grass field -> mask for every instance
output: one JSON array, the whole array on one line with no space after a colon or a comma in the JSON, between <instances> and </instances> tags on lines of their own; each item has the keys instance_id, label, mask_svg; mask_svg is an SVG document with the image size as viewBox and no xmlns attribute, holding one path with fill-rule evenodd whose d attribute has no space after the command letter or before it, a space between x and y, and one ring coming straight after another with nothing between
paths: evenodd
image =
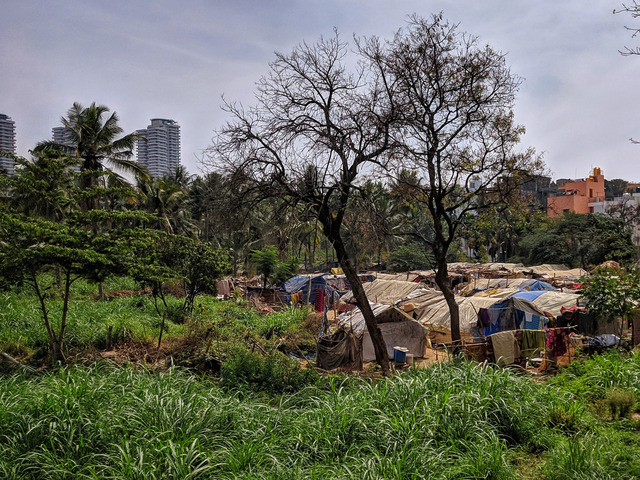
<instances>
[{"instance_id":1,"label":"grass field","mask_svg":"<svg viewBox=\"0 0 640 480\"><path fill-rule=\"evenodd\" d=\"M193 314L185 315L182 309L183 299L167 295L168 313L163 334L163 341L193 337L192 348L205 350L205 335L212 339L208 352L223 359L239 344L270 349L276 341L293 350L307 352L315 349L314 337L315 327L304 328L309 315L309 310L290 308L268 314L259 314L242 302L222 302L208 296L198 297ZM112 344L124 341L142 342L151 345L158 341L162 317L156 312L151 296L142 294L132 295L138 287L128 279L119 279L105 284L108 300L96 301L97 286L81 281L77 282L72 292L65 338L65 349L70 352L93 348L102 350L106 346L110 326ZM31 357L35 360L44 359L48 352L48 339L37 297L25 287L0 292L0 349L19 357ZM61 317L62 300L54 294L46 303L56 331ZM114 292L128 292L128 295L113 295Z\"/></svg>"},{"instance_id":2,"label":"grass field","mask_svg":"<svg viewBox=\"0 0 640 480\"><path fill-rule=\"evenodd\" d=\"M296 478L338 479L640 479L640 353L611 353L573 364L549 380L462 360L407 371L386 380L375 375L325 376L290 359L286 352L304 354L312 350L318 326L306 310L292 308L261 315L244 304L200 297L194 315L181 319L179 298L170 298L172 313L164 339L187 351L192 361L173 368L175 352L169 352L162 366L132 359L122 364L104 360L47 368L34 375L20 374L13 365L0 376L0 479L286 479ZM81 283L74 289L67 347L78 350L103 348L108 325L113 325L116 341L156 342L160 319L147 296L116 297L109 301L95 301L95 286ZM27 362L46 353L46 339L35 297L18 288L0 294L0 348L11 349ZM106 290L133 290L135 286L121 280ZM220 368L202 370L193 366L210 362Z\"/></svg>"},{"instance_id":3,"label":"grass field","mask_svg":"<svg viewBox=\"0 0 640 480\"><path fill-rule=\"evenodd\" d=\"M228 388L224 389L215 380L176 369L160 374L138 369L109 366L71 367L29 378L18 375L3 378L0 399L0 479L127 478L138 479L275 478L455 479L466 478L628 479L640 477L640 424L628 419L609 420L592 412L587 401L562 388L541 383L489 366L461 361L403 373L392 379L374 382L350 377L331 377L291 394L240 393ZM637 357L619 359L620 366L639 361Z\"/></svg>"}]
</instances>

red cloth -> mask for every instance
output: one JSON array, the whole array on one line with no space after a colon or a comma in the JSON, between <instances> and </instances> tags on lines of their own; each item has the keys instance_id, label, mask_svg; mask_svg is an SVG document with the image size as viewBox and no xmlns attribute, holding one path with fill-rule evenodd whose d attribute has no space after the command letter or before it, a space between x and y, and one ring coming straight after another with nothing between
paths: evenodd
<instances>
[{"instance_id":1,"label":"red cloth","mask_svg":"<svg viewBox=\"0 0 640 480\"><path fill-rule=\"evenodd\" d=\"M315 292L315 309L318 313L323 311L324 303L324 290L317 289Z\"/></svg>"}]
</instances>

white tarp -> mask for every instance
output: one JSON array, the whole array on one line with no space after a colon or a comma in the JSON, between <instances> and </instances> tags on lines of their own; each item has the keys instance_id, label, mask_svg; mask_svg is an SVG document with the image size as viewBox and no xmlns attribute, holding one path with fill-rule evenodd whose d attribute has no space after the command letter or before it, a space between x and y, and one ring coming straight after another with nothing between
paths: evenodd
<instances>
[{"instance_id":1,"label":"white tarp","mask_svg":"<svg viewBox=\"0 0 640 480\"><path fill-rule=\"evenodd\" d=\"M416 290L423 288L424 284L404 281L375 279L373 282L363 284L366 295L370 302L381 304L392 305ZM341 301L349 302L354 294L350 291L341 297Z\"/></svg>"},{"instance_id":2,"label":"white tarp","mask_svg":"<svg viewBox=\"0 0 640 480\"><path fill-rule=\"evenodd\" d=\"M407 353L411 353L416 357L423 357L426 344L426 329L418 322L404 312L393 306L389 305L371 303L372 310L378 322L379 327L385 341L389 358L393 358L393 347L400 346L407 348ZM362 360L366 362L376 360L372 342L365 323L364 318L359 309L356 310L338 318L338 326L345 330L353 332L357 338L362 338Z\"/></svg>"}]
</instances>

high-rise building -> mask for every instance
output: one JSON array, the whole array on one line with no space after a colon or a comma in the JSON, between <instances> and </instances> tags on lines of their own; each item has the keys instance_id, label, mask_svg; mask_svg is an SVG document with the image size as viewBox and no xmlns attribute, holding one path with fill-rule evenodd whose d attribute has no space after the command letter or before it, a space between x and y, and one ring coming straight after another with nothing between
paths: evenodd
<instances>
[{"instance_id":1,"label":"high-rise building","mask_svg":"<svg viewBox=\"0 0 640 480\"><path fill-rule=\"evenodd\" d=\"M52 138L55 143L75 148L75 143L72 139L71 134L67 128L63 126L57 127L52 127Z\"/></svg>"},{"instance_id":2,"label":"high-rise building","mask_svg":"<svg viewBox=\"0 0 640 480\"><path fill-rule=\"evenodd\" d=\"M16 154L16 141L15 122L8 116L4 114L0 114L0 150L14 154ZM0 167L10 175L14 173L15 163L13 159L6 157L2 157L0 154Z\"/></svg>"},{"instance_id":3,"label":"high-rise building","mask_svg":"<svg viewBox=\"0 0 640 480\"><path fill-rule=\"evenodd\" d=\"M66 127L62 126L52 127L52 138L53 142L60 145L64 145L70 147L75 150L76 144L71 135L70 131ZM80 164L77 164L72 167L72 170L78 173L82 170ZM72 155L70 156L75 156L75 153L71 152L64 152Z\"/></svg>"},{"instance_id":4,"label":"high-rise building","mask_svg":"<svg viewBox=\"0 0 640 480\"><path fill-rule=\"evenodd\" d=\"M152 177L161 177L169 173L173 173L180 163L180 127L174 120L157 118L151 119L151 123L146 129L136 130L144 138L137 141L137 162L146 167Z\"/></svg>"}]
</instances>

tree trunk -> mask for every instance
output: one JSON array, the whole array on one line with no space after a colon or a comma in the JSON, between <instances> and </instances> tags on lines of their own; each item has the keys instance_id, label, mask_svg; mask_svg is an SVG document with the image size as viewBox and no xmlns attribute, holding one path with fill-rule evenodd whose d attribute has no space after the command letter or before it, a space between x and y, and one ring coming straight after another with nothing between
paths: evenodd
<instances>
[{"instance_id":1,"label":"tree trunk","mask_svg":"<svg viewBox=\"0 0 640 480\"><path fill-rule=\"evenodd\" d=\"M450 317L450 324L452 343L452 350L455 354L459 351L461 336L459 316L459 307L456 301L455 296L448 277L448 271L446 262L444 262L444 266L439 265L435 276L436 283L442 292L449 309Z\"/></svg>"},{"instance_id":2,"label":"tree trunk","mask_svg":"<svg viewBox=\"0 0 640 480\"><path fill-rule=\"evenodd\" d=\"M449 309L450 315L450 324L452 344L452 351L457 354L460 349L460 343L461 337L459 315L459 307L456 301L455 296L448 275L448 267L446 257L446 253L447 249L440 247L444 242L438 242L437 239L433 249L437 266L435 279L436 283L442 292ZM438 236L438 232L436 230L436 240Z\"/></svg>"},{"instance_id":3,"label":"tree trunk","mask_svg":"<svg viewBox=\"0 0 640 480\"><path fill-rule=\"evenodd\" d=\"M373 345L377 363L381 366L382 370L385 375L389 372L389 358L385 342L365 293L363 286L351 261L349 258L342 240L338 233L329 239L333 246L342 269L349 282L358 307L362 313Z\"/></svg>"}]
</instances>

